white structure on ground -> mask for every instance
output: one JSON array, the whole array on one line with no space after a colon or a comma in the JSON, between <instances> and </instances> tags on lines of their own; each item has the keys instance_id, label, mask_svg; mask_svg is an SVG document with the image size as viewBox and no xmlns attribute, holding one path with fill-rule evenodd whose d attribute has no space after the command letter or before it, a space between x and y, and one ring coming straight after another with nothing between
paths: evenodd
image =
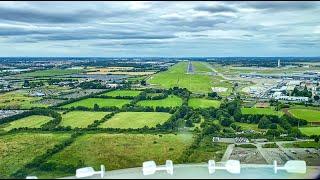
<instances>
[{"instance_id":1,"label":"white structure on ground","mask_svg":"<svg viewBox=\"0 0 320 180\"><path fill-rule=\"evenodd\" d=\"M278 69L280 66L280 59L278 59Z\"/></svg>"},{"instance_id":2,"label":"white structure on ground","mask_svg":"<svg viewBox=\"0 0 320 180\"><path fill-rule=\"evenodd\" d=\"M278 100L294 101L297 102L306 102L310 99L307 97L302 97L288 96L276 96L275 99Z\"/></svg>"}]
</instances>

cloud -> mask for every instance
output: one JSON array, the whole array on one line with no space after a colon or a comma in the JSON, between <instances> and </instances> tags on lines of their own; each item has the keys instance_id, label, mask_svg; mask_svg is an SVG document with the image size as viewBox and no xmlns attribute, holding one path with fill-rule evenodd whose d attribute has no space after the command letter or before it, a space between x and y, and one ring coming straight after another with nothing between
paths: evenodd
<instances>
[{"instance_id":1,"label":"cloud","mask_svg":"<svg viewBox=\"0 0 320 180\"><path fill-rule=\"evenodd\" d=\"M85 9L74 11L60 12L62 11L53 11L41 10L33 8L27 9L17 8L13 8L1 7L0 5L0 19L10 21L24 22L31 23L81 23L93 21L97 20L99 18L104 18L113 17L126 12L110 12L100 11L92 9Z\"/></svg>"},{"instance_id":2,"label":"cloud","mask_svg":"<svg viewBox=\"0 0 320 180\"><path fill-rule=\"evenodd\" d=\"M79 40L92 40L105 39L103 40L110 39L108 40L117 39L169 39L177 37L173 35L169 35L149 34L142 34L138 33L134 34L129 34L125 33L121 34L122 33L116 34L84 34L78 33L76 34L72 33L68 33L70 34L44 35L46 36L41 35L33 36L32 39L40 41L60 41Z\"/></svg>"},{"instance_id":3,"label":"cloud","mask_svg":"<svg viewBox=\"0 0 320 180\"><path fill-rule=\"evenodd\" d=\"M30 54L34 55L50 53L68 55L73 53L81 55L109 55L114 56L126 54L128 56L141 54L146 56L150 53L161 56L166 55L190 55L213 56L222 53L229 56L234 55L283 55L306 54L310 55L319 54L316 50L320 30L318 14L320 10L319 2L231 2L227 1L211 2L144 2L137 2L48 2L0 2L0 46L2 55ZM107 48L109 51L101 51L101 48ZM16 43L13 49L11 43Z\"/></svg>"},{"instance_id":4,"label":"cloud","mask_svg":"<svg viewBox=\"0 0 320 180\"><path fill-rule=\"evenodd\" d=\"M224 5L208 6L202 5L200 6L195 7L195 10L198 11L204 11L212 13L219 13L226 12L230 12L234 13L239 11L235 8L228 6Z\"/></svg>"},{"instance_id":5,"label":"cloud","mask_svg":"<svg viewBox=\"0 0 320 180\"><path fill-rule=\"evenodd\" d=\"M304 1L298 2L294 2L276 1L271 2L273 1L267 2L248 2L244 4L250 7L257 9L263 10L276 11L295 10L303 10L312 9L316 8L319 4L316 2Z\"/></svg>"}]
</instances>

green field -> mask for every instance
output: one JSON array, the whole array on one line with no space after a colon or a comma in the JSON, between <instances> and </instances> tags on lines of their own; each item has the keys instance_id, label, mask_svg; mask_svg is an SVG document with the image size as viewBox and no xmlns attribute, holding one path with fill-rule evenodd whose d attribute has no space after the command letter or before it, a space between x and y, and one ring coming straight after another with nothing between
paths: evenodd
<instances>
[{"instance_id":1,"label":"green field","mask_svg":"<svg viewBox=\"0 0 320 180\"><path fill-rule=\"evenodd\" d=\"M147 82L155 86L165 88L171 88L176 86L179 87L186 88L193 92L195 92L206 93L211 92L212 82L212 76L204 74L187 74L186 75L187 71L188 62L180 62L169 68L169 70L152 75L151 78L149 78ZM207 68L203 67L204 65L200 62L192 62L194 66L199 68L200 65L200 71L207 71ZM195 70L197 72L196 67Z\"/></svg>"},{"instance_id":2,"label":"green field","mask_svg":"<svg viewBox=\"0 0 320 180\"><path fill-rule=\"evenodd\" d=\"M37 156L41 155L45 153L47 149L51 149L57 144L65 140L71 136L67 134L57 134L49 133L51 134L33 133L19 133L17 134L12 134L8 135L0 136L0 176L8 177L8 176L16 171L21 168L26 164L30 162Z\"/></svg>"},{"instance_id":3,"label":"green field","mask_svg":"<svg viewBox=\"0 0 320 180\"><path fill-rule=\"evenodd\" d=\"M217 100L213 100L200 98L191 98L190 100L189 98L188 104L190 107L199 108L206 108L211 107L218 108L220 106L221 102Z\"/></svg>"},{"instance_id":4,"label":"green field","mask_svg":"<svg viewBox=\"0 0 320 180\"><path fill-rule=\"evenodd\" d=\"M254 114L269 115L273 115L282 116L284 113L281 111L277 111L270 108L246 108L245 107L241 108L242 115L243 114Z\"/></svg>"},{"instance_id":5,"label":"green field","mask_svg":"<svg viewBox=\"0 0 320 180\"><path fill-rule=\"evenodd\" d=\"M75 74L80 73L85 71L81 69L49 69L47 70L40 70L32 72L29 72L17 75L19 77L44 77L59 76L73 74Z\"/></svg>"},{"instance_id":6,"label":"green field","mask_svg":"<svg viewBox=\"0 0 320 180\"><path fill-rule=\"evenodd\" d=\"M298 142L288 143L284 144L284 147L289 148L320 148L320 144L319 142L311 141L302 141Z\"/></svg>"},{"instance_id":7,"label":"green field","mask_svg":"<svg viewBox=\"0 0 320 180\"><path fill-rule=\"evenodd\" d=\"M181 106L182 104L182 99L177 96L173 95L169 95L167 98L158 100L146 100L140 101L136 104L138 105L147 107L174 107Z\"/></svg>"},{"instance_id":8,"label":"green field","mask_svg":"<svg viewBox=\"0 0 320 180\"><path fill-rule=\"evenodd\" d=\"M72 111L62 115L62 120L60 124L62 126L66 126L64 127L71 126L71 128L74 128L76 127L81 128L85 128L96 120L100 120L106 115L111 113L109 112L99 112L81 111Z\"/></svg>"},{"instance_id":9,"label":"green field","mask_svg":"<svg viewBox=\"0 0 320 180\"><path fill-rule=\"evenodd\" d=\"M110 119L102 124L101 125L100 127L105 128L120 128L124 129L131 128L137 129L135 128L143 128L144 126L151 127L156 127L157 124L162 124L166 121L171 117L171 114L162 112L121 112L117 114L116 114Z\"/></svg>"},{"instance_id":10,"label":"green field","mask_svg":"<svg viewBox=\"0 0 320 180\"><path fill-rule=\"evenodd\" d=\"M235 122L235 124L241 126L242 130L251 130L260 131L263 130L258 128L258 124L248 123Z\"/></svg>"},{"instance_id":11,"label":"green field","mask_svg":"<svg viewBox=\"0 0 320 180\"><path fill-rule=\"evenodd\" d=\"M320 135L320 127L303 127L298 129L304 134L309 136L314 135Z\"/></svg>"},{"instance_id":12,"label":"green field","mask_svg":"<svg viewBox=\"0 0 320 180\"><path fill-rule=\"evenodd\" d=\"M95 98L87 98L89 99L85 99L78 101L62 106L64 108L68 108L81 106L89 108L93 108L94 106L94 104L98 104L100 108L101 107L110 107L115 106L121 108L123 105L131 103L130 102L130 100L124 99L113 99Z\"/></svg>"},{"instance_id":13,"label":"green field","mask_svg":"<svg viewBox=\"0 0 320 180\"><path fill-rule=\"evenodd\" d=\"M182 155L184 150L191 144L193 138L191 134L176 135L170 134L157 135L141 134L110 134L101 133L97 134L87 134L80 137L71 145L67 147L62 151L54 155L49 160L49 162L60 164L77 166L79 160L83 160L86 166L91 166L99 170L101 164L105 165L108 170L136 167L140 167L144 161L153 160L160 164L164 164L167 159L173 160L174 163L179 163L178 159Z\"/></svg>"},{"instance_id":14,"label":"green field","mask_svg":"<svg viewBox=\"0 0 320 180\"><path fill-rule=\"evenodd\" d=\"M114 90L116 91L111 91L100 95L112 96L110 97L122 96L135 97L139 95L142 91L130 90Z\"/></svg>"},{"instance_id":15,"label":"green field","mask_svg":"<svg viewBox=\"0 0 320 180\"><path fill-rule=\"evenodd\" d=\"M224 154L228 144L226 143L220 143L212 142L212 137L210 136L205 136L207 137L203 138L199 144L199 146L197 146L191 154L190 156L186 157L187 161L187 162L194 163L201 163L206 162L210 159L214 160L218 162L219 162Z\"/></svg>"},{"instance_id":16,"label":"green field","mask_svg":"<svg viewBox=\"0 0 320 180\"><path fill-rule=\"evenodd\" d=\"M27 127L30 128L40 128L41 126L42 125L52 120L52 117L37 115L33 115L17 120L13 121L7 124L3 125L0 126L4 126L3 130L8 131L15 128Z\"/></svg>"},{"instance_id":17,"label":"green field","mask_svg":"<svg viewBox=\"0 0 320 180\"><path fill-rule=\"evenodd\" d=\"M263 148L278 148L278 145L275 143L265 143L267 144L263 144L262 147Z\"/></svg>"},{"instance_id":18,"label":"green field","mask_svg":"<svg viewBox=\"0 0 320 180\"><path fill-rule=\"evenodd\" d=\"M289 113L290 113L295 117L297 118L306 120L310 122L320 122L320 110L306 109L289 109Z\"/></svg>"},{"instance_id":19,"label":"green field","mask_svg":"<svg viewBox=\"0 0 320 180\"><path fill-rule=\"evenodd\" d=\"M22 90L17 90L15 91L8 92L1 94L0 95L0 109L21 109L19 108L25 109L29 109L33 107L47 107L48 105L43 104L36 102L42 98L40 97L30 97L26 91Z\"/></svg>"}]
</instances>

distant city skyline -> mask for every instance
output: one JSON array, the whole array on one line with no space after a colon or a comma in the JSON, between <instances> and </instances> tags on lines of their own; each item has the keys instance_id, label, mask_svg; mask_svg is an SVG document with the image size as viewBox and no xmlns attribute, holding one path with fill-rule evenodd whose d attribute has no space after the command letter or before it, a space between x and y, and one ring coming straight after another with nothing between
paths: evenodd
<instances>
[{"instance_id":1,"label":"distant city skyline","mask_svg":"<svg viewBox=\"0 0 320 180\"><path fill-rule=\"evenodd\" d=\"M320 2L252 2L228 2L220 1L214 2L210 1L196 2L158 2L152 1L144 2L140 1L124 2L28 2L21 1L17 2L0 2L0 57L15 57L32 56L49 57L54 56L65 57L69 56L78 57L224 57L252 57L257 56L264 57L285 56L289 57L300 56L320 56L320 21L319 17L320 9Z\"/></svg>"}]
</instances>

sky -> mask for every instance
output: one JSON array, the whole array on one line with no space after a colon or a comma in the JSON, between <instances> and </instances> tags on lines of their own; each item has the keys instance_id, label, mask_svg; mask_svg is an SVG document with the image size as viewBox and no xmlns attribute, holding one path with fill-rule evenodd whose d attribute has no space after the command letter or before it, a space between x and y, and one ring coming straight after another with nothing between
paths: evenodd
<instances>
[{"instance_id":1,"label":"sky","mask_svg":"<svg viewBox=\"0 0 320 180\"><path fill-rule=\"evenodd\" d=\"M92 2L78 1L66 2L58 1L38 2L24 1L14 2L0 1L0 56L84 56L107 57L145 57L149 56L174 57L196 56L200 57L227 56L320 56L320 2L285 2L269 1L259 2L250 1L246 2L235 1L231 2L223 1L184 2L180 1L175 2L155 1L138 1L106 2L100 1Z\"/></svg>"}]
</instances>

